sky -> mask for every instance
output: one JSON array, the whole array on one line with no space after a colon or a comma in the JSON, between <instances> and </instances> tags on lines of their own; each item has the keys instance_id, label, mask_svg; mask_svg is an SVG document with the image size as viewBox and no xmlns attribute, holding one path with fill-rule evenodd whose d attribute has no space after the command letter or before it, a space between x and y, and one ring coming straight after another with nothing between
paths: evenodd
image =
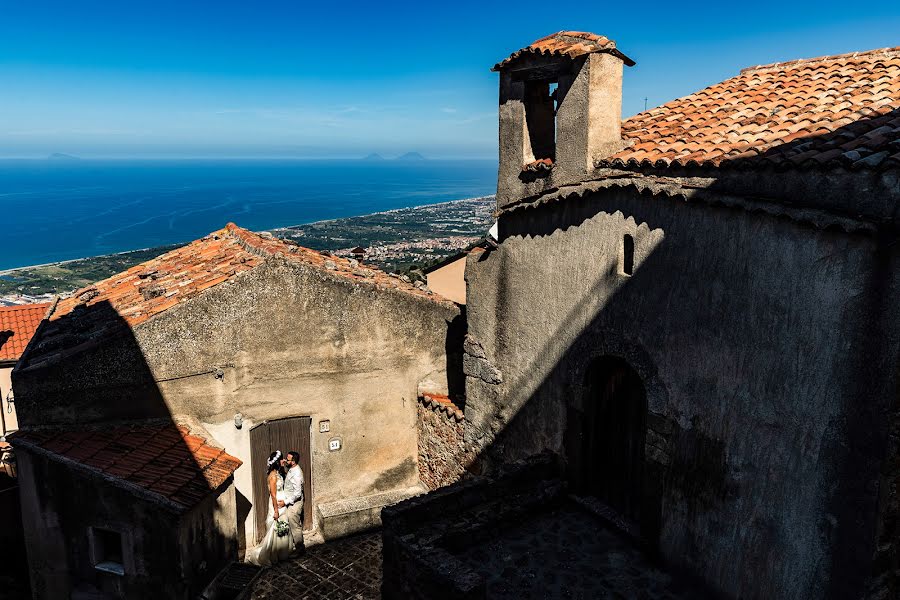
<instances>
[{"instance_id":1,"label":"sky","mask_svg":"<svg viewBox=\"0 0 900 600\"><path fill-rule=\"evenodd\" d=\"M496 158L497 149L497 76L489 68L510 53L543 36L564 29L590 31L611 37L638 65L626 69L623 87L623 115L628 116L736 75L742 67L771 62L900 45L900 2L866 2L863 10L845 2L555 2L543 4L508 2L322 2L314 0L106 1L0 0L0 157L43 157L55 152L95 158L272 157L322 158L363 156L374 151L388 157L412 150L433 158Z\"/></svg>"}]
</instances>

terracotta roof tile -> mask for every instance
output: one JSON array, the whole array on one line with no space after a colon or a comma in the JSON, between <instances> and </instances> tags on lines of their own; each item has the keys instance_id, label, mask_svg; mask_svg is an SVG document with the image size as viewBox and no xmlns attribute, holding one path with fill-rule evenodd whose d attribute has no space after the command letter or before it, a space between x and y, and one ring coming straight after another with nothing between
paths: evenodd
<instances>
[{"instance_id":1,"label":"terracotta roof tile","mask_svg":"<svg viewBox=\"0 0 900 600\"><path fill-rule=\"evenodd\" d=\"M525 47L515 52L492 68L493 71L499 71L511 66L518 59L524 56L533 55L550 57L555 56L574 58L584 55L598 52L611 53L621 58L626 65L633 66L635 62L617 50L615 42L605 37L588 32L566 31L561 31L540 39Z\"/></svg>"},{"instance_id":2,"label":"terracotta roof tile","mask_svg":"<svg viewBox=\"0 0 900 600\"><path fill-rule=\"evenodd\" d=\"M219 488L242 463L239 459L212 445L202 436L193 434L186 427L169 424L120 425L90 430L43 429L38 431L20 430L9 437L13 444L40 448L52 456L74 461L102 474L135 486L189 509L209 493Z\"/></svg>"},{"instance_id":3,"label":"terracotta roof tile","mask_svg":"<svg viewBox=\"0 0 900 600\"><path fill-rule=\"evenodd\" d=\"M41 303L0 307L0 361L14 361L18 360L50 307L50 303Z\"/></svg>"},{"instance_id":4,"label":"terracotta roof tile","mask_svg":"<svg viewBox=\"0 0 900 600\"><path fill-rule=\"evenodd\" d=\"M95 346L103 335L120 331L125 327L134 327L163 312L210 289L230 281L242 273L257 267L270 257L281 257L289 261L313 267L343 278L366 281L380 289L393 289L436 302L448 302L441 297L415 287L376 268L338 257L331 256L272 237L251 232L229 223L225 228L75 292L70 298L60 300L29 356L30 364Z\"/></svg>"},{"instance_id":5,"label":"terracotta roof tile","mask_svg":"<svg viewBox=\"0 0 900 600\"><path fill-rule=\"evenodd\" d=\"M425 406L435 411L443 412L449 417L455 418L458 422L464 418L464 413L446 394L424 391L419 394L419 400Z\"/></svg>"},{"instance_id":6,"label":"terracotta roof tile","mask_svg":"<svg viewBox=\"0 0 900 600\"><path fill-rule=\"evenodd\" d=\"M598 162L598 166L625 167L716 166L729 164L747 166L804 166L841 165L853 168L896 168L896 163L886 159L900 148L900 47L872 51L771 64L745 69L737 76L651 110L640 113L622 122L622 136L630 146L611 157Z\"/></svg>"},{"instance_id":7,"label":"terracotta roof tile","mask_svg":"<svg viewBox=\"0 0 900 600\"><path fill-rule=\"evenodd\" d=\"M548 171L552 169L553 165L553 160L549 158L545 158L541 159L538 159L532 162L523 165L523 170L536 172L541 171Z\"/></svg>"}]
</instances>

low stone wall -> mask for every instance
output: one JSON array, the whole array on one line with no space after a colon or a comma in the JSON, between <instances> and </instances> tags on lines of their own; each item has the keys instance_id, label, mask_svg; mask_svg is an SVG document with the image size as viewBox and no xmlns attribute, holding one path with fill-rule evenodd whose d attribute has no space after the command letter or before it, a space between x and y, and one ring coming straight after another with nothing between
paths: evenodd
<instances>
[{"instance_id":1,"label":"low stone wall","mask_svg":"<svg viewBox=\"0 0 900 600\"><path fill-rule=\"evenodd\" d=\"M425 393L419 396L417 411L418 457L418 469L421 482L431 491L456 482L465 473L473 458L471 452L467 452L464 443L464 413L446 395Z\"/></svg>"},{"instance_id":2,"label":"low stone wall","mask_svg":"<svg viewBox=\"0 0 900 600\"><path fill-rule=\"evenodd\" d=\"M491 538L503 527L526 518L541 507L549 506L565 497L566 485L561 479L562 465L557 456L547 453L505 466L493 478L478 476L383 509L381 517L383 526L383 573L382 596L387 599L456 600L480 600L486 597L485 579L455 556L472 544Z\"/></svg>"}]
</instances>

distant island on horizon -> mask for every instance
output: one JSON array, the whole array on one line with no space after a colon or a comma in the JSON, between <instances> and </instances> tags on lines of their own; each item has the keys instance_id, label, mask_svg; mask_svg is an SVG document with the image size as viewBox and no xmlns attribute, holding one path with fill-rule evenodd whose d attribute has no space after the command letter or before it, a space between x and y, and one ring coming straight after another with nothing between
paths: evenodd
<instances>
[{"instance_id":1,"label":"distant island on horizon","mask_svg":"<svg viewBox=\"0 0 900 600\"><path fill-rule=\"evenodd\" d=\"M424 156L417 152L408 152L404 154L399 156L394 160L403 161L421 161L428 160Z\"/></svg>"},{"instance_id":2,"label":"distant island on horizon","mask_svg":"<svg viewBox=\"0 0 900 600\"><path fill-rule=\"evenodd\" d=\"M399 161L424 161L428 159L418 152L411 151L398 156L390 160ZM369 161L384 161L389 160L377 153L371 153L363 158L362 160Z\"/></svg>"},{"instance_id":3,"label":"distant island on horizon","mask_svg":"<svg viewBox=\"0 0 900 600\"><path fill-rule=\"evenodd\" d=\"M63 153L52 153L45 158L48 160L54 160L69 161L80 160L80 157L75 156Z\"/></svg>"}]
</instances>

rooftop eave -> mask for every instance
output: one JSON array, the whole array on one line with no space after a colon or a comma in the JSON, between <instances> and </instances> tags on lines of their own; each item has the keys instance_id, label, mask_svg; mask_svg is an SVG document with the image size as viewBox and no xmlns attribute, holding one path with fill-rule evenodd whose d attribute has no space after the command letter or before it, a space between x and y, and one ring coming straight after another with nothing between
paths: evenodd
<instances>
[{"instance_id":1,"label":"rooftop eave","mask_svg":"<svg viewBox=\"0 0 900 600\"><path fill-rule=\"evenodd\" d=\"M627 67L635 66L636 62L616 48L598 49L591 52L583 53L572 55L556 52L539 50L526 47L514 53L502 61L494 65L491 69L492 72L499 72L515 70L516 62L529 56L537 57L556 58L567 58L571 60L591 54L610 54L620 59Z\"/></svg>"}]
</instances>

